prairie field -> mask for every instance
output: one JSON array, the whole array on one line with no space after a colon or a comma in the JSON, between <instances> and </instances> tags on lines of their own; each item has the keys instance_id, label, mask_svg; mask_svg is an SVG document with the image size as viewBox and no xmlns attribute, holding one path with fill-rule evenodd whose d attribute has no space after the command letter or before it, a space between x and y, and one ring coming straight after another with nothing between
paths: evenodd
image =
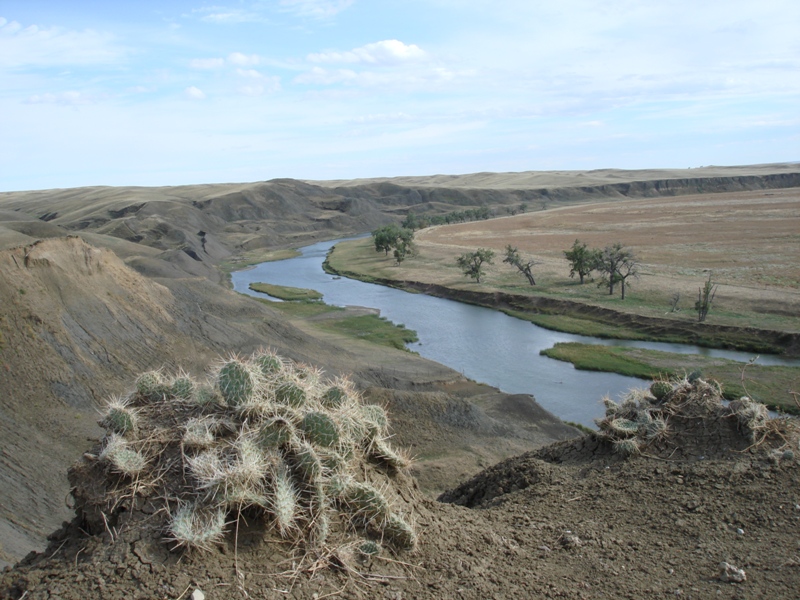
<instances>
[{"instance_id":1,"label":"prairie field","mask_svg":"<svg viewBox=\"0 0 800 600\"><path fill-rule=\"evenodd\" d=\"M708 322L794 331L800 330L800 188L778 190L708 194L650 199L597 202L461 224L433 227L416 232L418 255L396 266L392 257L369 251L369 240L361 241L361 253L336 257L350 269L361 270L380 278L421 281L456 287L490 289L567 298L651 316L669 316L678 319L695 319L694 306L700 288L709 276L719 285ZM618 242L633 250L640 264L640 278L630 280L625 300L590 281L583 285L568 276L570 268L563 254L578 239L597 249ZM494 249L496 255L480 285L464 277L455 264L456 256L481 247ZM530 287L522 275L501 261L507 244L517 247L524 258L539 261L533 270L538 285ZM674 294L680 294L676 312L670 312Z\"/></svg>"}]
</instances>

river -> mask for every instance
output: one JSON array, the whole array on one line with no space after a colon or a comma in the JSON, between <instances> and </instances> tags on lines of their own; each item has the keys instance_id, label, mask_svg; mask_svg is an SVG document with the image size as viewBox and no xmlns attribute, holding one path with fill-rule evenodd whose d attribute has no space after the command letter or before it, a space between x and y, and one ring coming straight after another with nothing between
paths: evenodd
<instances>
[{"instance_id":1,"label":"river","mask_svg":"<svg viewBox=\"0 0 800 600\"><path fill-rule=\"evenodd\" d=\"M541 356L539 352L559 342L579 342L609 345L626 345L666 351L729 358L745 362L753 358L752 354L677 344L608 340L551 331L494 310L329 275L322 270L322 263L329 249L342 239L314 244L301 249L301 256L287 260L263 263L249 269L232 273L232 282L236 291L263 298L267 296L249 290L249 283L258 282L313 289L323 294L324 303L340 306L355 305L380 309L381 316L416 331L419 341L408 346L424 357L451 367L469 378L498 388L505 392L532 394L541 406L562 419L594 427L594 419L604 415L602 399L606 394L617 400L630 389L648 385L645 381L615 374L576 370L571 364ZM758 364L798 364L798 361L763 355Z\"/></svg>"}]
</instances>

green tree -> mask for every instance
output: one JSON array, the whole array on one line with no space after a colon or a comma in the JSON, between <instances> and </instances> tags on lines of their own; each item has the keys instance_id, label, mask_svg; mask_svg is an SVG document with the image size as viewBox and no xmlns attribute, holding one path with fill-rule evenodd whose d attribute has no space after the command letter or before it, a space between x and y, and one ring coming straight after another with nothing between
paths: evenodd
<instances>
[{"instance_id":1,"label":"green tree","mask_svg":"<svg viewBox=\"0 0 800 600\"><path fill-rule=\"evenodd\" d=\"M506 248L506 253L503 262L511 265L519 270L527 279L531 286L536 285L534 277L532 273L532 267L539 263L533 259L526 261L521 257L516 247L512 247L509 243Z\"/></svg>"},{"instance_id":2,"label":"green tree","mask_svg":"<svg viewBox=\"0 0 800 600\"><path fill-rule=\"evenodd\" d=\"M619 282L621 289L621 298L625 300L626 282L631 277L638 278L638 263L632 250L625 248L620 243L616 243L610 246L606 246L600 253L597 269L602 273L602 279L599 286L608 286L609 290L609 295L613 295L615 285Z\"/></svg>"},{"instance_id":3,"label":"green tree","mask_svg":"<svg viewBox=\"0 0 800 600\"><path fill-rule=\"evenodd\" d=\"M570 279L577 274L580 280L580 284L584 284L586 278L592 271L597 270L600 256L600 251L596 249L589 249L586 243L581 243L577 238L571 249L563 252L570 265Z\"/></svg>"},{"instance_id":4,"label":"green tree","mask_svg":"<svg viewBox=\"0 0 800 600\"><path fill-rule=\"evenodd\" d=\"M406 217L403 221L401 225L402 227L407 229L414 230L422 228L422 224L418 216L413 211L409 211Z\"/></svg>"},{"instance_id":5,"label":"green tree","mask_svg":"<svg viewBox=\"0 0 800 600\"><path fill-rule=\"evenodd\" d=\"M372 234L375 250L379 252L383 250L387 257L391 250L398 263L402 262L406 257L411 256L415 253L416 248L413 242L414 232L410 229L391 224L373 231Z\"/></svg>"},{"instance_id":6,"label":"green tree","mask_svg":"<svg viewBox=\"0 0 800 600\"><path fill-rule=\"evenodd\" d=\"M475 279L477 283L480 283L481 278L484 274L483 267L484 264L491 264L495 254L491 249L480 248L476 251L471 253L466 253L457 258L456 263L461 269L464 275Z\"/></svg>"},{"instance_id":7,"label":"green tree","mask_svg":"<svg viewBox=\"0 0 800 600\"><path fill-rule=\"evenodd\" d=\"M394 246L393 254L398 264L402 263L407 257L414 256L416 253L416 246L413 241L414 233L411 229L402 228L394 243L393 248Z\"/></svg>"}]
</instances>

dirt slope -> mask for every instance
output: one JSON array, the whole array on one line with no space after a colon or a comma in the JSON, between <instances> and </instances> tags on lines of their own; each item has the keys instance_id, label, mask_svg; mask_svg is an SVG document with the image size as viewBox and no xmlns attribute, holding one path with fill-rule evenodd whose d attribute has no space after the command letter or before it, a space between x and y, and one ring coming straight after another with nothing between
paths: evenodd
<instances>
[{"instance_id":1,"label":"dirt slope","mask_svg":"<svg viewBox=\"0 0 800 600\"><path fill-rule=\"evenodd\" d=\"M789 421L751 424L734 409L722 405L713 385L699 381L677 385L670 399L660 403L641 395L633 404L640 415L666 419L666 429L642 445L640 454L624 458L609 437L588 436L553 445L506 461L482 473L442 498L461 504L439 503L421 496L411 481L396 480L405 506L412 510L420 541L416 551L359 558L352 547L338 547L334 543L291 560L291 544L276 540L272 531L241 529L238 545L232 539L208 553L168 553L161 542L147 537L135 512L114 531L114 542L107 532L89 538L73 527L58 532L46 554L30 557L24 565L0 578L0 597L85 599L115 597L146 598L185 598L198 588L209 599L259 597L324 598L575 598L796 598L800 577L800 501L797 424ZM729 576L745 575L742 582L722 579L721 562L730 564Z\"/></svg>"},{"instance_id":2,"label":"dirt slope","mask_svg":"<svg viewBox=\"0 0 800 600\"><path fill-rule=\"evenodd\" d=\"M45 537L71 515L65 504L67 467L91 445L90 439L98 436L97 410L111 395L125 393L139 373L164 366L169 372L181 367L196 373L217 356L231 352L251 352L261 345L275 348L290 359L317 364L332 374L351 374L360 387L367 388L393 411L394 394L407 388L397 424L406 444L424 449L430 444L414 432L415 407L427 403L426 394L456 384L463 388L458 395L439 392L440 401L474 414L480 427L471 422L430 424L439 434L488 447L481 455L489 462L574 433L549 414L531 414L529 421L542 424L534 436L484 414L484 409L474 405L473 396L483 400L495 390L465 382L458 373L405 352L390 350L379 352L371 345L350 344L346 339L316 337L286 322L281 315L260 303L201 278L147 278L134 271L110 250L96 248L77 237L50 239L0 252L0 438L3 442L0 466L0 532L2 564L11 564L33 549L43 549ZM459 459L458 470L429 477L431 488L440 490L456 482L455 476L478 471L477 458ZM498 431L505 441L497 443Z\"/></svg>"}]
</instances>

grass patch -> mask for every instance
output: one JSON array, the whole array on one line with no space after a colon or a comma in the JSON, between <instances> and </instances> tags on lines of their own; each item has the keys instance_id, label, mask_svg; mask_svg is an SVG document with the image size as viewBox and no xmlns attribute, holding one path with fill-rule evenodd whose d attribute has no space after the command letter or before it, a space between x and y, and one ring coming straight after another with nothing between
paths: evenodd
<instances>
[{"instance_id":1,"label":"grass patch","mask_svg":"<svg viewBox=\"0 0 800 600\"><path fill-rule=\"evenodd\" d=\"M552 348L544 350L540 354L559 360L571 362L577 369L612 372L628 376L649 379L660 377L677 377L696 370L701 370L704 378L713 379L721 383L724 397L731 399L746 395L776 410L792 414L800 414L800 409L793 393L800 393L800 367L770 366L743 363L726 359L617 346L603 346L570 342L557 344Z\"/></svg>"},{"instance_id":2,"label":"grass patch","mask_svg":"<svg viewBox=\"0 0 800 600\"><path fill-rule=\"evenodd\" d=\"M298 257L302 254L296 249L287 249L269 250L259 249L249 251L237 256L232 257L227 260L220 263L220 268L223 272L228 273L265 262L270 262Z\"/></svg>"},{"instance_id":3,"label":"grass patch","mask_svg":"<svg viewBox=\"0 0 800 600\"><path fill-rule=\"evenodd\" d=\"M608 339L649 340L653 339L653 335L646 335L637 330L620 326L562 314L552 314L534 313L512 310L503 311L510 316L528 321L546 329L563 332Z\"/></svg>"},{"instance_id":4,"label":"grass patch","mask_svg":"<svg viewBox=\"0 0 800 600\"><path fill-rule=\"evenodd\" d=\"M289 286L282 286L264 283L251 283L248 288L257 292L266 294L272 297L287 301L314 300L321 300L323 295L315 290L311 289L293 287Z\"/></svg>"},{"instance_id":5,"label":"grass patch","mask_svg":"<svg viewBox=\"0 0 800 600\"><path fill-rule=\"evenodd\" d=\"M274 302L264 299L256 298L257 300L286 315L290 318L301 319L315 317L328 313L343 312L345 309L341 307L331 306L319 301Z\"/></svg>"},{"instance_id":6,"label":"grass patch","mask_svg":"<svg viewBox=\"0 0 800 600\"><path fill-rule=\"evenodd\" d=\"M397 325L382 317L375 315L362 315L320 322L318 326L324 329L381 345L403 350L407 350L406 344L418 341L417 333L401 324Z\"/></svg>"}]
</instances>

